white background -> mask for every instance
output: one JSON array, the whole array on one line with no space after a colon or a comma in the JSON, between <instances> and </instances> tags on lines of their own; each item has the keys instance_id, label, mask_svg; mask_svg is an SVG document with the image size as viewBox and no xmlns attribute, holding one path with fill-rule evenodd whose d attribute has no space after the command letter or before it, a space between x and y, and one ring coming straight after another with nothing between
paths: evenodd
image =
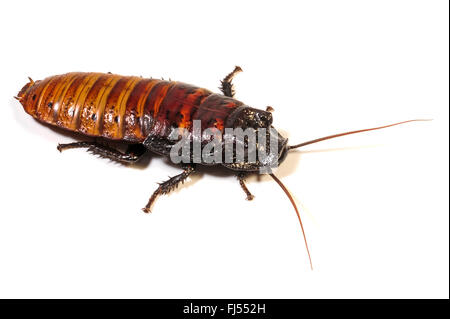
<instances>
[{"instance_id":1,"label":"white background","mask_svg":"<svg viewBox=\"0 0 450 319\"><path fill-rule=\"evenodd\" d=\"M87 1L27 1L1 2L1 39L1 115L0 297L27 297L248 298L370 298L448 298L449 245L448 208L448 1L294 1L290 2L234 1L129 1ZM417 122L380 131L346 137L312 145L289 155L277 173L299 202L315 268L311 272L295 212L278 186L269 178L250 178L248 185L256 198L248 203L235 178L223 170L203 168L182 189L158 199L150 216L140 210L159 182L181 170L161 158L148 156L136 169L94 157L81 149L57 153L57 142L72 142L76 137L45 127L31 118L13 98L30 76L35 80L70 71L95 71L170 78L218 91L219 80L237 64L245 70L236 79L237 98L256 108L274 107L274 124L295 143L343 131L364 128L415 118L433 118L433 122Z\"/></svg>"}]
</instances>

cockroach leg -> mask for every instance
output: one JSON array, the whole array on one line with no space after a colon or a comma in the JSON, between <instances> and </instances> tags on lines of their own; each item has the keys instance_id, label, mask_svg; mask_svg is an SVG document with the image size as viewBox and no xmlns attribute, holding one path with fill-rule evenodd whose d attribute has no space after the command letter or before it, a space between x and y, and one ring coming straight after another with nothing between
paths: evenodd
<instances>
[{"instance_id":1,"label":"cockroach leg","mask_svg":"<svg viewBox=\"0 0 450 319\"><path fill-rule=\"evenodd\" d=\"M145 153L146 149L142 145L136 144L138 145L133 144L128 146L127 150L123 153L106 145L103 145L97 142L73 142L75 143L62 144L58 144L57 148L60 152L67 149L76 148L88 148L87 151L93 154L116 161L123 163L130 163L138 161L141 156Z\"/></svg>"},{"instance_id":2,"label":"cockroach leg","mask_svg":"<svg viewBox=\"0 0 450 319\"><path fill-rule=\"evenodd\" d=\"M230 97L234 97L235 92L234 89L232 82L232 80L237 73L242 72L242 69L238 66L236 66L234 70L225 77L221 82L221 87L219 87L225 96Z\"/></svg>"},{"instance_id":3,"label":"cockroach leg","mask_svg":"<svg viewBox=\"0 0 450 319\"><path fill-rule=\"evenodd\" d=\"M166 181L159 184L159 186L150 198L146 206L142 210L147 213L150 213L150 209L157 197L161 195L167 194L178 187L180 183L184 183L188 176L195 171L195 167L192 165L187 165L182 168L185 168L183 172L175 176L171 177Z\"/></svg>"},{"instance_id":4,"label":"cockroach leg","mask_svg":"<svg viewBox=\"0 0 450 319\"><path fill-rule=\"evenodd\" d=\"M250 191L248 189L245 183L245 178L247 174L244 172L239 172L237 175L237 177L239 181L241 187L246 194L246 200L248 200L250 201L254 199L254 195L252 195Z\"/></svg>"}]
</instances>

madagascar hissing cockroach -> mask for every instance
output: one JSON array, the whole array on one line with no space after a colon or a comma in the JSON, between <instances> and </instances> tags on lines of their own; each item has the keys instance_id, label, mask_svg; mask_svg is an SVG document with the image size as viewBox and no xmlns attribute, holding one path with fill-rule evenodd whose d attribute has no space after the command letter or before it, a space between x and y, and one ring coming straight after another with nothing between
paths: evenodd
<instances>
[{"instance_id":1,"label":"madagascar hissing cockroach","mask_svg":"<svg viewBox=\"0 0 450 319\"><path fill-rule=\"evenodd\" d=\"M85 73L77 72L48 77L40 81L31 80L23 87L15 98L19 100L27 113L40 121L89 136L119 141L127 142L128 146L126 151L122 152L103 143L86 141L57 145L59 151L71 148L85 148L92 153L114 160L127 163L135 162L148 150L170 158L172 148L182 139L180 131L187 132L190 149L197 141L201 151L205 151L211 140L195 134L195 121L200 122L201 132L210 129L215 130L221 142L215 149L222 151L226 146L226 132L228 128L245 130L256 135L262 132L270 139L263 142L246 139L242 140L233 136L230 140L232 146L231 161L215 160L207 160L203 157L195 158L191 155L182 164L183 172L160 184L143 209L147 213L158 195L169 193L195 171L195 165L221 165L235 172L241 186L250 201L253 197L244 182L245 175L267 169L263 172L268 174L279 184L290 200L298 217L312 268L311 259L301 219L296 204L286 188L270 169L283 161L289 151L306 145L341 136L384 128L416 120L411 120L379 127L341 133L294 145L288 146L287 139L280 135L272 126L272 107L262 110L250 107L235 99L232 79L241 70L240 66L236 68L222 80L220 88L223 94L217 94L205 89L180 82L144 78L132 76L122 76L109 73ZM254 160L249 159L250 149L266 149L272 141L276 147L272 155ZM238 147L244 150L245 156L239 159L237 152Z\"/></svg>"}]
</instances>

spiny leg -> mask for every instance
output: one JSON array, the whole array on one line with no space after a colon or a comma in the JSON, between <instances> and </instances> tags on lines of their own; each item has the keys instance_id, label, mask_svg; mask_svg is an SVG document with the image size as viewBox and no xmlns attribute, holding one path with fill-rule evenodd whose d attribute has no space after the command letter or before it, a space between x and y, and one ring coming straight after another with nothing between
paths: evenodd
<instances>
[{"instance_id":1,"label":"spiny leg","mask_svg":"<svg viewBox=\"0 0 450 319\"><path fill-rule=\"evenodd\" d=\"M73 142L75 143L62 144L58 144L57 149L61 152L64 150L74 148L88 148L87 151L99 156L113 160L123 163L130 163L135 162L144 154L146 150L144 146L139 144L132 144L128 146L126 151L123 153L106 145L101 144L97 142Z\"/></svg>"},{"instance_id":2,"label":"spiny leg","mask_svg":"<svg viewBox=\"0 0 450 319\"><path fill-rule=\"evenodd\" d=\"M254 199L254 195L252 195L250 191L248 189L245 183L245 177L248 175L244 172L239 172L237 175L237 177L239 181L241 187L246 194L246 200L248 200L250 201Z\"/></svg>"},{"instance_id":3,"label":"spiny leg","mask_svg":"<svg viewBox=\"0 0 450 319\"><path fill-rule=\"evenodd\" d=\"M235 92L233 87L232 80L237 73L242 72L242 69L238 66L236 66L234 70L230 73L221 81L221 85L220 89L226 97L234 97Z\"/></svg>"},{"instance_id":4,"label":"spiny leg","mask_svg":"<svg viewBox=\"0 0 450 319\"><path fill-rule=\"evenodd\" d=\"M184 171L177 175L169 178L169 180L159 184L159 186L155 192L151 196L147 204L142 210L148 214L152 205L158 196L161 195L167 194L173 190L177 188L180 183L184 183L188 176L195 171L195 167L191 165L184 166Z\"/></svg>"}]
</instances>

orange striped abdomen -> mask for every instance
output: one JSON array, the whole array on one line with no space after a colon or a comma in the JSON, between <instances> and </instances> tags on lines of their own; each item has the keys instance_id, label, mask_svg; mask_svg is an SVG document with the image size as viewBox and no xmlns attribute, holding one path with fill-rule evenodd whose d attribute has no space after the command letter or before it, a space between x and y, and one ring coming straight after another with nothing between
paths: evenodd
<instances>
[{"instance_id":1,"label":"orange striped abdomen","mask_svg":"<svg viewBox=\"0 0 450 319\"><path fill-rule=\"evenodd\" d=\"M83 73L78 72L49 77L41 81L30 82L19 92L18 97L26 112L41 121L91 136L99 136L116 140L121 139L132 142L142 142L149 135L166 138L174 128L185 128L191 131L193 120L202 120L202 129L209 127L215 127L222 130L225 122L229 114L242 103L236 100L193 86L184 83L100 73Z\"/></svg>"}]
</instances>

